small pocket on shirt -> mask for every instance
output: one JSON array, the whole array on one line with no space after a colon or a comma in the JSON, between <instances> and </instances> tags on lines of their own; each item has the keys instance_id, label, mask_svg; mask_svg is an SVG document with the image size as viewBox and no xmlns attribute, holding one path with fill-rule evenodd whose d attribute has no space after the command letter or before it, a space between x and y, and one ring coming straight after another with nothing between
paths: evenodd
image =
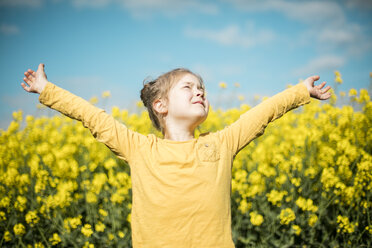
<instances>
[{"instance_id":1,"label":"small pocket on shirt","mask_svg":"<svg viewBox=\"0 0 372 248\"><path fill-rule=\"evenodd\" d=\"M197 145L197 153L200 161L203 162L215 162L220 159L220 154L218 149L217 148L217 144L213 141L205 142L203 142Z\"/></svg>"}]
</instances>

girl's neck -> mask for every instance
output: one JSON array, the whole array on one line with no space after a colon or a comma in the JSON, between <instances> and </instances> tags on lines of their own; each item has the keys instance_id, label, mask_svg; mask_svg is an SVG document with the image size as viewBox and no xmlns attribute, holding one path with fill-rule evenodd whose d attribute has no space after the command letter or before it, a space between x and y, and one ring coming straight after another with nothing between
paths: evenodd
<instances>
[{"instance_id":1,"label":"girl's neck","mask_svg":"<svg viewBox=\"0 0 372 248\"><path fill-rule=\"evenodd\" d=\"M191 129L179 126L170 126L164 130L164 139L167 139L175 141L187 141L193 139L194 139L194 130L192 127Z\"/></svg>"}]
</instances>

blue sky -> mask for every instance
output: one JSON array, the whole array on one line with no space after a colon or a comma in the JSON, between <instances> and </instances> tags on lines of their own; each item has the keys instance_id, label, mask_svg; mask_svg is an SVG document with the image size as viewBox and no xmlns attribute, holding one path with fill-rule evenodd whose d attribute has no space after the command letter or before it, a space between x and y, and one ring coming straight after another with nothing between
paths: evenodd
<instances>
[{"instance_id":1,"label":"blue sky","mask_svg":"<svg viewBox=\"0 0 372 248\"><path fill-rule=\"evenodd\" d=\"M45 63L48 80L88 100L93 96L100 96L103 91L109 90L112 96L104 106L102 102L97 105L109 111L113 105L132 110L138 100L143 80L148 77L155 78L161 74L177 67L187 67L203 77L212 106L223 107L239 106L238 100L231 101L231 97L239 94L245 97L245 103L252 104L253 95L271 96L286 88L286 84L296 84L299 80L316 74L333 86L334 70L340 70L344 81L339 90L369 88L369 74L372 70L372 2L367 0L312 1L268 0L257 1L253 0L186 1L176 0L0 0L0 51L1 115L0 128L6 129L12 118L12 112L22 109L25 114L39 115L48 113L37 109L38 95L25 92L20 85L25 69L36 69L39 63ZM227 82L228 88L222 91L218 86L219 82ZM232 86L237 82L242 86L237 89Z\"/></svg>"}]
</instances>

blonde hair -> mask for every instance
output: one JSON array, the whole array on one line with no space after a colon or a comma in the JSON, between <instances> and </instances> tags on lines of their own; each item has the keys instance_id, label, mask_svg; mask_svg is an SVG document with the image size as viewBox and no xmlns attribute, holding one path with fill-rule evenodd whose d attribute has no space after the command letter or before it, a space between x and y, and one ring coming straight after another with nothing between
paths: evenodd
<instances>
[{"instance_id":1,"label":"blonde hair","mask_svg":"<svg viewBox=\"0 0 372 248\"><path fill-rule=\"evenodd\" d=\"M146 78L143 83L143 88L140 95L142 101L144 105L147 109L151 120L156 129L163 133L163 117L160 113L156 112L153 108L153 104L155 100L162 99L169 100L167 99L169 91L175 83L179 81L184 74L191 74L197 77L203 89L204 89L204 84L202 79L199 75L194 73L187 69L183 68L177 68L161 75L154 80L147 81Z\"/></svg>"}]
</instances>

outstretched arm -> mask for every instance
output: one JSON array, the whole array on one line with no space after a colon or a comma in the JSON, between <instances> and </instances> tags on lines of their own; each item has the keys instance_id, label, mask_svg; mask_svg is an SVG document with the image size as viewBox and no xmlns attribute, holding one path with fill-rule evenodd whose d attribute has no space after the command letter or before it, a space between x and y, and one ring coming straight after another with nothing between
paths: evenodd
<instances>
[{"instance_id":1,"label":"outstretched arm","mask_svg":"<svg viewBox=\"0 0 372 248\"><path fill-rule=\"evenodd\" d=\"M44 71L44 64L40 64L36 72L30 69L25 72L24 83L21 84L25 91L40 94L39 101L43 104L62 113L63 114L71 118L82 122L83 126L89 129L92 134L99 142L103 143L120 158L129 162L132 153L137 145L143 140L141 135L128 129L124 125L108 114L102 109L98 108L82 98L75 95L49 82Z\"/></svg>"},{"instance_id":2,"label":"outstretched arm","mask_svg":"<svg viewBox=\"0 0 372 248\"><path fill-rule=\"evenodd\" d=\"M313 76L308 78L303 82L298 84L275 95L264 101L240 116L238 120L224 129L218 132L222 140L224 140L228 148L235 154L256 138L263 134L265 129L269 123L279 118L287 112L300 106L310 102L310 96L316 99L325 100L331 97L331 93L327 91L331 88L329 86L323 89L325 82L317 86L314 86L314 82L318 80L320 76Z\"/></svg>"}]
</instances>

